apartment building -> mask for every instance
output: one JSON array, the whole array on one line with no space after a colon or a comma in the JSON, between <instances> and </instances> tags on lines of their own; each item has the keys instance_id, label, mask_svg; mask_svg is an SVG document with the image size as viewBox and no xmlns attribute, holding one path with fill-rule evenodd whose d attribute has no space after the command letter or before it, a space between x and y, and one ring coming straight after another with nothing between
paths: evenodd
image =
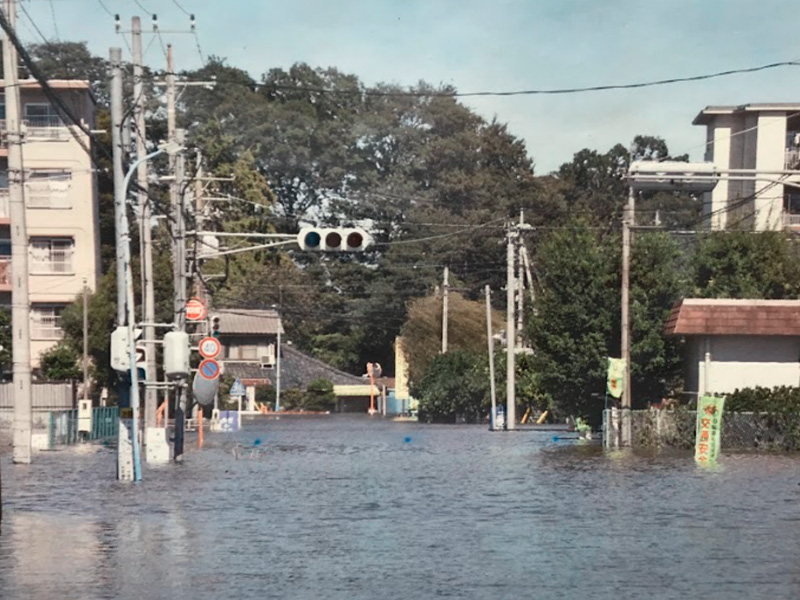
<instances>
[{"instance_id":1,"label":"apartment building","mask_svg":"<svg viewBox=\"0 0 800 600\"><path fill-rule=\"evenodd\" d=\"M692 124L706 126L706 160L715 163L719 169L750 169L758 172L759 181L730 181L722 179L711 194L706 194L704 208L707 228L717 230L741 227L758 231L787 229L800 230L800 188L788 184L800 184L800 171L795 175L785 175L782 171L800 169L800 103L761 103L736 106L710 106L701 111Z\"/></svg>"},{"instance_id":2,"label":"apartment building","mask_svg":"<svg viewBox=\"0 0 800 600\"><path fill-rule=\"evenodd\" d=\"M29 289L31 308L31 351L33 366L37 366L40 354L56 344L63 334L59 323L62 310L82 292L84 283L93 291L96 285L99 267L98 208L96 184L92 162L85 149L91 147L91 140L78 127L64 122L35 81L24 80L20 82L23 149L24 188L29 241ZM5 136L5 102L3 96L0 100L0 305L11 306L11 259L8 181L8 148ZM53 80L49 85L71 111L89 129L93 126L94 114L87 81Z\"/></svg>"}]
</instances>

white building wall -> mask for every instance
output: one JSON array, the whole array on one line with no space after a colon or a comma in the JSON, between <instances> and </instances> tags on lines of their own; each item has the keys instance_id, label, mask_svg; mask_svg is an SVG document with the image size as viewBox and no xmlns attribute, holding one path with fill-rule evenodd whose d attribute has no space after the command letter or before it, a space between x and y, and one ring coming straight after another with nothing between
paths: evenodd
<instances>
[{"instance_id":1,"label":"white building wall","mask_svg":"<svg viewBox=\"0 0 800 600\"><path fill-rule=\"evenodd\" d=\"M757 143L756 147L755 168L762 172L784 170L787 124L786 113L758 113ZM754 229L758 231L771 230L780 230L783 226L783 205L784 189L783 185L776 185L764 181L755 183L756 196L754 203Z\"/></svg>"},{"instance_id":2,"label":"white building wall","mask_svg":"<svg viewBox=\"0 0 800 600\"><path fill-rule=\"evenodd\" d=\"M760 386L770 388L777 386L800 386L800 337L766 336L697 336L690 339L688 345L689 364L686 375L687 391L701 393L730 393L738 389ZM706 367L706 348L709 352L709 363ZM696 382L698 389L688 389Z\"/></svg>"}]
</instances>

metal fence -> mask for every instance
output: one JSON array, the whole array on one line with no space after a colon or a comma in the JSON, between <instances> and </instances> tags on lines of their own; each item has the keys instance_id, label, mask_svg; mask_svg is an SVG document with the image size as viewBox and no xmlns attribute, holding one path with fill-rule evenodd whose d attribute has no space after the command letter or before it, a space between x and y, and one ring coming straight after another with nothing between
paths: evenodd
<instances>
[{"instance_id":1,"label":"metal fence","mask_svg":"<svg viewBox=\"0 0 800 600\"><path fill-rule=\"evenodd\" d=\"M38 382L32 384L32 407L34 412L56 410L70 409L75 407L76 399L76 386L70 382ZM13 383L2 383L0 387L0 411L13 411L14 401L14 390Z\"/></svg>"},{"instance_id":2,"label":"metal fence","mask_svg":"<svg viewBox=\"0 0 800 600\"><path fill-rule=\"evenodd\" d=\"M722 418L721 445L723 449L748 449L778 451L800 451L800 413L775 413L725 412ZM660 447L693 448L695 443L696 412L682 409L666 410L645 410L631 411L631 441L633 446L646 447Z\"/></svg>"},{"instance_id":3,"label":"metal fence","mask_svg":"<svg viewBox=\"0 0 800 600\"><path fill-rule=\"evenodd\" d=\"M50 450L61 445L71 445L83 441L91 441L107 439L116 437L118 433L119 411L118 407L103 407L92 409L92 424L91 431L81 434L78 425L78 409L55 411L50 411L48 427L49 446Z\"/></svg>"}]
</instances>

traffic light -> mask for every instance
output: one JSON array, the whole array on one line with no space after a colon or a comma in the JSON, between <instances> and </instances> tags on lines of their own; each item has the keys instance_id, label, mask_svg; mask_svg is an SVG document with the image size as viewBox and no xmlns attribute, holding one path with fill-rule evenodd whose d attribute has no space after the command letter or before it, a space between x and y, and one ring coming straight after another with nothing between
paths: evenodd
<instances>
[{"instance_id":1,"label":"traffic light","mask_svg":"<svg viewBox=\"0 0 800 600\"><path fill-rule=\"evenodd\" d=\"M331 228L303 227L297 237L298 244L302 250L311 251L338 252L355 252L364 251L372 242L370 235L362 228Z\"/></svg>"},{"instance_id":2,"label":"traffic light","mask_svg":"<svg viewBox=\"0 0 800 600\"><path fill-rule=\"evenodd\" d=\"M211 335L216 338L219 338L220 334L220 315L212 315L210 320L211 322Z\"/></svg>"}]
</instances>

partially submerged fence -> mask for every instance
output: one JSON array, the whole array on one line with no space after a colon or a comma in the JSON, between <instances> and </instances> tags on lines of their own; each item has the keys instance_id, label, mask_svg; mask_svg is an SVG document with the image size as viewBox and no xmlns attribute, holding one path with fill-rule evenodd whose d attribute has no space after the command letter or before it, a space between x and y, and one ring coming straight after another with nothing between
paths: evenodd
<instances>
[{"instance_id":1,"label":"partially submerged fence","mask_svg":"<svg viewBox=\"0 0 800 600\"><path fill-rule=\"evenodd\" d=\"M118 407L103 407L92 409L92 422L90 431L81 433L79 430L78 413L77 409L50 411L49 416L48 430L49 448L53 450L56 446L76 444L81 441L91 441L115 438L118 433L119 411Z\"/></svg>"},{"instance_id":2,"label":"partially submerged fence","mask_svg":"<svg viewBox=\"0 0 800 600\"><path fill-rule=\"evenodd\" d=\"M724 412L722 420L721 445L723 449L749 449L779 451L800 451L800 414L791 412L758 413L754 412ZM631 411L631 442L634 447L671 447L691 449L695 444L696 412L678 408L665 410L652 409Z\"/></svg>"}]
</instances>

